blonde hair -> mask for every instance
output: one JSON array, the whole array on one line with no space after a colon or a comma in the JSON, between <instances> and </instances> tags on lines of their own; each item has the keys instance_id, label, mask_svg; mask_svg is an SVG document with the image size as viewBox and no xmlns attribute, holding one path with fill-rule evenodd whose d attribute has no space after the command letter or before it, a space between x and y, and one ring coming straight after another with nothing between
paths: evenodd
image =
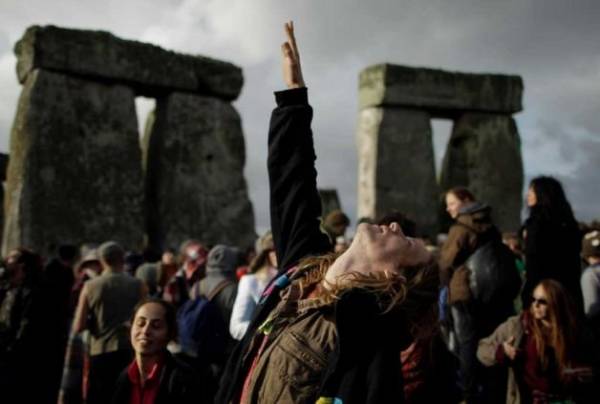
<instances>
[{"instance_id":1,"label":"blonde hair","mask_svg":"<svg viewBox=\"0 0 600 404\"><path fill-rule=\"evenodd\" d=\"M368 273L349 272L341 277L334 285L324 280L325 275L332 263L339 257L340 253L332 253L326 255L306 258L300 262L298 273L301 291L311 287L316 287L316 297L326 304L333 303L341 298L344 293L350 289L362 289L376 295L381 309L381 315L395 311L401 311L407 319L413 337L418 338L431 335L436 330L437 318L437 299L439 288L439 273L436 262L432 260L421 266L399 268L397 273L390 273L381 271Z\"/></svg>"}]
</instances>

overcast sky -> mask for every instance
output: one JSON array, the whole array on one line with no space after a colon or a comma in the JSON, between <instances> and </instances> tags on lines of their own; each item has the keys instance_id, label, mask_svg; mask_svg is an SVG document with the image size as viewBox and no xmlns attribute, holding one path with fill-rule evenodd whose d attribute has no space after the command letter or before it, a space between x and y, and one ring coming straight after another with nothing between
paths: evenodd
<instances>
[{"instance_id":1,"label":"overcast sky","mask_svg":"<svg viewBox=\"0 0 600 404\"><path fill-rule=\"evenodd\" d=\"M579 219L584 220L600 217L600 21L600 1L526 0L403 1L309 0L292 2L261 0L0 0L0 151L8 152L9 134L20 90L15 73L15 58L11 49L28 26L51 24L68 27L107 30L121 37L149 42L174 50L205 55L230 61L244 68L245 84L242 94L235 104L242 117L247 149L246 176L259 230L268 227L266 160L266 138L270 112L273 106L272 91L283 88L279 60L280 45L284 38L282 26L287 19L294 19L307 84L315 111L314 130L318 158L319 186L338 188L344 210L354 219L356 211L356 177L357 167L355 137L357 117L357 80L359 72L368 65L384 62L474 72L491 72L522 75L524 82L524 111L516 115L520 133L527 181L538 174L556 175L562 180ZM441 159L451 126L448 122L436 122L434 126L437 159ZM141 98L137 104L142 120L153 103Z\"/></svg>"}]
</instances>

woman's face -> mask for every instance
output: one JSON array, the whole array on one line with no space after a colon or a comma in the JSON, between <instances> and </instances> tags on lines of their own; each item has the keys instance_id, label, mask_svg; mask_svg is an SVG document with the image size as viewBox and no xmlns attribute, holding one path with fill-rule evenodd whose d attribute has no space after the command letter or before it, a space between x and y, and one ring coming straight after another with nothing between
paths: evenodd
<instances>
[{"instance_id":1,"label":"woman's face","mask_svg":"<svg viewBox=\"0 0 600 404\"><path fill-rule=\"evenodd\" d=\"M325 279L332 284L336 282L337 278L348 271L366 274L376 272L397 273L400 268L423 265L430 261L431 255L421 240L406 237L397 222L393 222L388 226L363 223L358 226L354 239L348 248L327 271ZM335 265L339 261L346 265Z\"/></svg>"},{"instance_id":2,"label":"woman's face","mask_svg":"<svg viewBox=\"0 0 600 404\"><path fill-rule=\"evenodd\" d=\"M531 312L533 316L536 320L548 320L548 297L543 287L540 285L535 288L532 296L533 298L531 306Z\"/></svg>"},{"instance_id":3,"label":"woman's face","mask_svg":"<svg viewBox=\"0 0 600 404\"><path fill-rule=\"evenodd\" d=\"M446 210L452 219L456 219L461 208L463 207L464 203L456 197L453 193L450 192L446 194Z\"/></svg>"},{"instance_id":4,"label":"woman's face","mask_svg":"<svg viewBox=\"0 0 600 404\"><path fill-rule=\"evenodd\" d=\"M137 311L135 315L131 330L131 343L134 349L137 354L152 356L162 352L166 347L170 339L169 332L165 317L165 310L159 303L147 303L140 307Z\"/></svg>"},{"instance_id":5,"label":"woman's face","mask_svg":"<svg viewBox=\"0 0 600 404\"><path fill-rule=\"evenodd\" d=\"M537 203L537 197L533 188L533 187L530 186L528 189L526 198L526 202L528 207L532 207L536 205Z\"/></svg>"}]
</instances>

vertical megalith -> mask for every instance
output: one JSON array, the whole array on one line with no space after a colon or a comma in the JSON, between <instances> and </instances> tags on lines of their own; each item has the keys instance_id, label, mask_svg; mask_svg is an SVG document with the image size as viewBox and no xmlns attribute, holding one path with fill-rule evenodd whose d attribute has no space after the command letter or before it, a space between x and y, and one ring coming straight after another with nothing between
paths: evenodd
<instances>
[{"instance_id":1,"label":"vertical megalith","mask_svg":"<svg viewBox=\"0 0 600 404\"><path fill-rule=\"evenodd\" d=\"M514 119L509 115L470 112L464 114L455 122L444 159L441 177L442 188L447 189L459 185L469 187L480 200L492 206L494 221L501 230L517 230L520 224L521 196L523 184L523 166L521 156L520 139Z\"/></svg>"},{"instance_id":2,"label":"vertical megalith","mask_svg":"<svg viewBox=\"0 0 600 404\"><path fill-rule=\"evenodd\" d=\"M253 209L247 194L247 186L243 174L245 159L245 147L240 118L236 110L228 103L215 98L181 93L173 93L168 96L158 99L156 109L144 142L146 150L146 192L148 237L151 247L159 249L170 246L177 246L187 238L196 238L208 244L222 243L244 247L251 246L255 238Z\"/></svg>"},{"instance_id":3,"label":"vertical megalith","mask_svg":"<svg viewBox=\"0 0 600 404\"><path fill-rule=\"evenodd\" d=\"M20 245L42 252L59 243L100 242L112 238L128 248L140 248L143 240L143 200L141 160L133 91L122 85L101 84L35 68L27 75L20 98L11 134L10 155L6 188L6 220L3 244L3 252Z\"/></svg>"},{"instance_id":4,"label":"vertical megalith","mask_svg":"<svg viewBox=\"0 0 600 404\"><path fill-rule=\"evenodd\" d=\"M428 112L403 108L377 107L363 109L359 116L358 143L359 162L358 185L358 217L377 217L395 210L400 211L417 222L420 234L434 235L437 230L436 216L438 188L436 180L430 120L430 116Z\"/></svg>"}]
</instances>

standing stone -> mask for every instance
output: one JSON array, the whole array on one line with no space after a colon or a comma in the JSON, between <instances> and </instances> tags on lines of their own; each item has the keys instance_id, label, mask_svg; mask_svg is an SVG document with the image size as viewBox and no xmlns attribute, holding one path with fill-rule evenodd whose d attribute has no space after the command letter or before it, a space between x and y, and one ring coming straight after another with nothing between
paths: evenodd
<instances>
[{"instance_id":1,"label":"standing stone","mask_svg":"<svg viewBox=\"0 0 600 404\"><path fill-rule=\"evenodd\" d=\"M62 243L100 242L110 239L120 242L127 248L140 248L143 240L143 200L141 160L133 91L124 86L99 84L42 70L35 70L27 77L20 97L11 135L10 156L6 190L6 221L3 244L3 253L14 247L24 246L42 252Z\"/></svg>"},{"instance_id":2,"label":"standing stone","mask_svg":"<svg viewBox=\"0 0 600 404\"><path fill-rule=\"evenodd\" d=\"M378 217L394 210L400 211L416 222L420 233L433 236L437 230L437 203L438 187L436 182L432 139L429 113L422 111L388 107L386 108L368 108L361 111L359 117L358 142L359 163L358 184L358 217Z\"/></svg>"},{"instance_id":3,"label":"standing stone","mask_svg":"<svg viewBox=\"0 0 600 404\"><path fill-rule=\"evenodd\" d=\"M441 186L445 190L457 185L466 186L474 193L479 200L491 206L494 220L500 229L506 231L514 231L519 229L523 181L523 169L520 139L514 119L510 116L487 113L465 113L455 122L444 159L441 177Z\"/></svg>"},{"instance_id":4,"label":"standing stone","mask_svg":"<svg viewBox=\"0 0 600 404\"><path fill-rule=\"evenodd\" d=\"M176 247L186 239L195 238L209 245L220 243L245 247L251 246L255 239L253 210L247 194L247 188L243 173L245 161L245 149L239 114L231 105L218 99L180 93L174 93L166 97L158 99L154 119L144 142L147 154L146 179L147 222L149 241L152 248Z\"/></svg>"}]
</instances>

